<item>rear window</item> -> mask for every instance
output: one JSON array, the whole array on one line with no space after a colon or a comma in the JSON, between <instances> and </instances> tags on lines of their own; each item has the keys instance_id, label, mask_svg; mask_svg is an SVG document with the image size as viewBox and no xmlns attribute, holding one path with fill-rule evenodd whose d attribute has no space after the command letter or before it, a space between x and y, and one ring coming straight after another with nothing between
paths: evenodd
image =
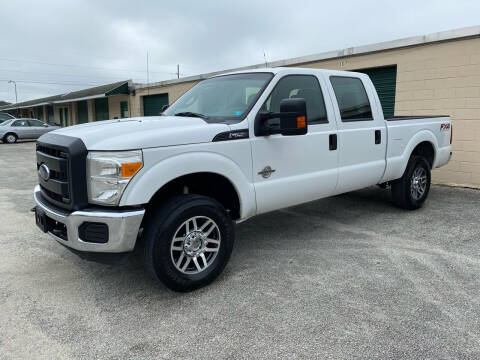
<instances>
[{"instance_id":1,"label":"rear window","mask_svg":"<svg viewBox=\"0 0 480 360\"><path fill-rule=\"evenodd\" d=\"M342 121L344 122L355 121L364 121L373 120L371 108L366 91L361 80L358 78L335 76L331 76L330 79L337 100Z\"/></svg>"},{"instance_id":2,"label":"rear window","mask_svg":"<svg viewBox=\"0 0 480 360\"><path fill-rule=\"evenodd\" d=\"M29 125L33 127L40 127L44 125L45 124L41 121L37 120L28 120Z\"/></svg>"},{"instance_id":3,"label":"rear window","mask_svg":"<svg viewBox=\"0 0 480 360\"><path fill-rule=\"evenodd\" d=\"M6 113L0 113L0 122L7 120L9 120L13 118L14 117Z\"/></svg>"}]
</instances>

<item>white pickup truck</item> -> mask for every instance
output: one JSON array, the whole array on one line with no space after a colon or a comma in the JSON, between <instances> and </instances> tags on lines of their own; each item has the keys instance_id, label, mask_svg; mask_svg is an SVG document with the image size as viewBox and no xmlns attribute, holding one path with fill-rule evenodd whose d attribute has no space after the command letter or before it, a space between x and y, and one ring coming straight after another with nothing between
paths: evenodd
<instances>
[{"instance_id":1,"label":"white pickup truck","mask_svg":"<svg viewBox=\"0 0 480 360\"><path fill-rule=\"evenodd\" d=\"M391 186L393 203L405 209L418 209L426 200L430 185L430 169L447 164L451 155L451 125L449 116L384 118L379 98L369 77L361 73L299 68L267 68L218 76L200 82L171 105L159 116L106 121L72 126L43 135L37 142L37 163L39 183L34 190L36 222L39 227L59 242L83 257L104 261L130 253L137 246L142 247L146 264L153 274L169 288L178 291L190 291L212 282L224 269L232 251L234 239L234 224L259 214L374 185Z\"/></svg>"}]
</instances>

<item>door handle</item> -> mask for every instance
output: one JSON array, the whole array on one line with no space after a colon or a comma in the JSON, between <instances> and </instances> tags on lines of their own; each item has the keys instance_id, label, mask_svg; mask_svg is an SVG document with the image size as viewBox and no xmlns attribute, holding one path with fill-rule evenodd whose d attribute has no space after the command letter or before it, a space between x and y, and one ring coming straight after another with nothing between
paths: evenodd
<instances>
[{"instance_id":1,"label":"door handle","mask_svg":"<svg viewBox=\"0 0 480 360\"><path fill-rule=\"evenodd\" d=\"M337 149L337 134L330 134L329 137L329 150L332 151Z\"/></svg>"},{"instance_id":2,"label":"door handle","mask_svg":"<svg viewBox=\"0 0 480 360\"><path fill-rule=\"evenodd\" d=\"M380 144L381 142L381 130L375 130L375 144Z\"/></svg>"}]
</instances>

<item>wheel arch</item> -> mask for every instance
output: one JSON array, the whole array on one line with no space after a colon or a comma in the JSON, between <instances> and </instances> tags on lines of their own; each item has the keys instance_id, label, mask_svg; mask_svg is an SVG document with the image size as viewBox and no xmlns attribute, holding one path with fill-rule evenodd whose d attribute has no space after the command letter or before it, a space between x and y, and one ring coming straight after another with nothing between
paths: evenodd
<instances>
[{"instance_id":1,"label":"wheel arch","mask_svg":"<svg viewBox=\"0 0 480 360\"><path fill-rule=\"evenodd\" d=\"M403 174L408 164L408 162L412 155L424 155L432 168L434 168L436 159L437 158L438 144L436 137L430 130L422 130L415 134L406 145L399 156L387 157L387 165L386 170L381 182L391 181L400 178Z\"/></svg>"},{"instance_id":2,"label":"wheel arch","mask_svg":"<svg viewBox=\"0 0 480 360\"><path fill-rule=\"evenodd\" d=\"M240 198L237 191L231 181L221 174L210 172L196 172L183 175L171 180L156 191L150 199L147 205L147 214L159 204L174 196L184 194L194 194L207 196L212 198L219 202L224 208L228 210L232 219L237 220L240 218Z\"/></svg>"},{"instance_id":3,"label":"wheel arch","mask_svg":"<svg viewBox=\"0 0 480 360\"><path fill-rule=\"evenodd\" d=\"M5 140L8 135L13 135L17 138L15 139L19 139L19 138L18 134L13 131L8 131L3 135L2 140Z\"/></svg>"}]
</instances>

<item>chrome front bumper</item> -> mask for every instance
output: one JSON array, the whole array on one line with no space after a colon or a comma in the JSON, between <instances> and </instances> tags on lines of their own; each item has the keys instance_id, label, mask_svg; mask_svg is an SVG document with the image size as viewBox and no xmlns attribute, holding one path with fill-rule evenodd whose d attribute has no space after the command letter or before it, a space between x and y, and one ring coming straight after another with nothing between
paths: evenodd
<instances>
[{"instance_id":1,"label":"chrome front bumper","mask_svg":"<svg viewBox=\"0 0 480 360\"><path fill-rule=\"evenodd\" d=\"M134 210L129 210L113 209L111 210L87 209L80 211L69 212L54 206L45 201L41 195L40 187L37 185L34 191L34 197L37 207L41 209L49 218L57 222L65 225L67 232L67 240L62 239L51 232L48 233L58 242L66 246L79 251L90 252L117 253L132 251L134 248L145 211L144 209ZM83 241L79 236L78 228L85 222L95 222L107 224L108 228L108 241L105 243L93 243Z\"/></svg>"}]
</instances>

